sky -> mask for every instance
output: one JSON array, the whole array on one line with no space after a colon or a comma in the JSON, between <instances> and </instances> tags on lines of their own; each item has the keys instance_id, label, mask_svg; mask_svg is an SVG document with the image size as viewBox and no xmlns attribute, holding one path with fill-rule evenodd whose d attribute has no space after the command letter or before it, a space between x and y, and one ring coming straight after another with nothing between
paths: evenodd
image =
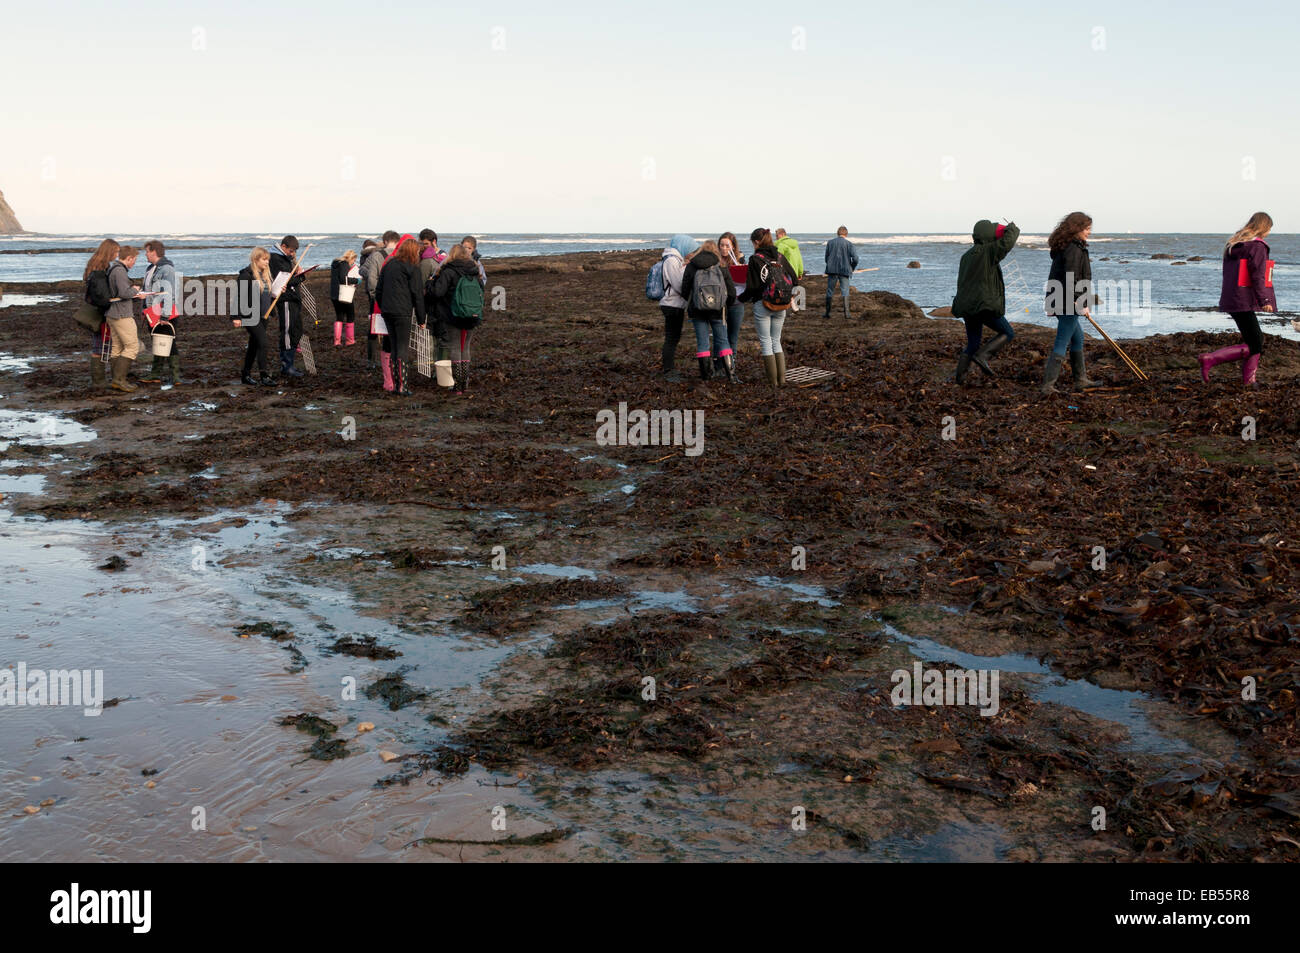
<instances>
[{"instance_id":1,"label":"sky","mask_svg":"<svg viewBox=\"0 0 1300 953\"><path fill-rule=\"evenodd\" d=\"M1038 232L1076 208L1093 215L1096 232L1231 232L1258 208L1272 213L1279 232L1300 232L1299 6L1293 3L1151 2L743 2L726 4L550 2L276 4L235 1L129 5L49 1L6 8L0 65L0 188L27 230L65 233L372 232L411 221L448 232L747 232L758 222L802 232L965 233L977 218L1009 219Z\"/></svg>"}]
</instances>

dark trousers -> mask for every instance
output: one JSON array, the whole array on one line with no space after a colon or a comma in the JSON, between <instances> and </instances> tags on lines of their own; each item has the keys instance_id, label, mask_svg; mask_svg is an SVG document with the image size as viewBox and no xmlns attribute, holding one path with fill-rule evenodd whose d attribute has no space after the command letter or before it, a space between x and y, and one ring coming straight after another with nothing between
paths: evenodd
<instances>
[{"instance_id":1,"label":"dark trousers","mask_svg":"<svg viewBox=\"0 0 1300 953\"><path fill-rule=\"evenodd\" d=\"M979 350L982 342L983 330L986 326L998 333L1006 335L1009 339L1014 337L1014 332L1004 316L993 311L983 311L972 317L963 318L965 325L967 337L967 345L964 353L974 356Z\"/></svg>"},{"instance_id":2,"label":"dark trousers","mask_svg":"<svg viewBox=\"0 0 1300 953\"><path fill-rule=\"evenodd\" d=\"M355 323L355 317L354 302L348 302L334 301L335 317L335 321L351 324Z\"/></svg>"},{"instance_id":3,"label":"dark trousers","mask_svg":"<svg viewBox=\"0 0 1300 953\"><path fill-rule=\"evenodd\" d=\"M662 364L664 372L669 372L673 370L675 361L675 353L681 337L685 312L684 308L672 307L660 305L664 318L665 334L662 355Z\"/></svg>"},{"instance_id":4,"label":"dark trousers","mask_svg":"<svg viewBox=\"0 0 1300 953\"><path fill-rule=\"evenodd\" d=\"M409 361L409 346L412 327L412 315L394 315L384 314L384 319L389 331L385 344L385 350L390 351L394 360Z\"/></svg>"},{"instance_id":5,"label":"dark trousers","mask_svg":"<svg viewBox=\"0 0 1300 953\"><path fill-rule=\"evenodd\" d=\"M1262 353L1263 341L1263 335L1255 312L1250 311L1246 312L1235 312L1230 315L1236 324L1251 355L1258 355Z\"/></svg>"},{"instance_id":6,"label":"dark trousers","mask_svg":"<svg viewBox=\"0 0 1300 953\"><path fill-rule=\"evenodd\" d=\"M259 320L256 324L247 327L248 341L244 359L242 374L245 378L250 375L255 360L262 375L267 374L267 360L268 350L266 328L266 323Z\"/></svg>"},{"instance_id":7,"label":"dark trousers","mask_svg":"<svg viewBox=\"0 0 1300 953\"><path fill-rule=\"evenodd\" d=\"M300 302L284 302L279 306L280 316L280 358L282 366L291 367L303 333Z\"/></svg>"}]
</instances>

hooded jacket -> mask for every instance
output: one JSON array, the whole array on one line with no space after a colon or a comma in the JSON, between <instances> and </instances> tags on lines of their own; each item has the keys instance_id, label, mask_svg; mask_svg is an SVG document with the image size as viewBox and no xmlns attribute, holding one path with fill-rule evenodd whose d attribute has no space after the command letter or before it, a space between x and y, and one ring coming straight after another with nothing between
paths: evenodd
<instances>
[{"instance_id":1,"label":"hooded jacket","mask_svg":"<svg viewBox=\"0 0 1300 953\"><path fill-rule=\"evenodd\" d=\"M157 323L159 319L165 316L167 320L172 321L177 317L177 303L178 299L177 276L173 263L164 256L146 268L142 288L145 292L164 292L148 300L145 315L151 326Z\"/></svg>"},{"instance_id":2,"label":"hooded jacket","mask_svg":"<svg viewBox=\"0 0 1300 953\"><path fill-rule=\"evenodd\" d=\"M749 257L747 277L744 292L740 294L738 300L745 302L754 302L761 301L765 286L764 271L772 261L778 262L797 286L799 282L796 273L786 258L771 243L756 249L754 253Z\"/></svg>"},{"instance_id":3,"label":"hooded jacket","mask_svg":"<svg viewBox=\"0 0 1300 953\"><path fill-rule=\"evenodd\" d=\"M974 318L982 312L993 312L1000 316L1005 313L1005 285L1000 263L1016 244L1020 231L1014 223L1008 224L1000 238L996 234L997 226L989 220L981 220L973 227L973 246L964 253L959 264L956 294L952 302L953 316L960 318Z\"/></svg>"},{"instance_id":4,"label":"hooded jacket","mask_svg":"<svg viewBox=\"0 0 1300 953\"><path fill-rule=\"evenodd\" d=\"M825 254L825 272L827 276L837 276L848 277L852 275L860 262L854 246L846 237L838 236L827 242Z\"/></svg>"},{"instance_id":5,"label":"hooded jacket","mask_svg":"<svg viewBox=\"0 0 1300 953\"><path fill-rule=\"evenodd\" d=\"M663 307L684 309L688 303L682 292L682 283L686 263L685 259L697 251L700 245L688 235L678 234L671 239L662 256L665 293L659 303Z\"/></svg>"},{"instance_id":6,"label":"hooded jacket","mask_svg":"<svg viewBox=\"0 0 1300 953\"><path fill-rule=\"evenodd\" d=\"M128 270L124 262L115 259L107 268L107 274L111 296L114 299L106 311L105 316L109 321L133 317L133 301L138 290L131 284Z\"/></svg>"},{"instance_id":7,"label":"hooded jacket","mask_svg":"<svg viewBox=\"0 0 1300 953\"><path fill-rule=\"evenodd\" d=\"M1074 238L1061 249L1051 251L1051 264L1045 302L1046 314L1054 316L1082 314L1085 307L1090 310L1092 301L1092 277L1087 243L1079 238Z\"/></svg>"},{"instance_id":8,"label":"hooded jacket","mask_svg":"<svg viewBox=\"0 0 1300 953\"><path fill-rule=\"evenodd\" d=\"M281 273L290 272L295 267L294 260L278 250L269 254L269 267L273 282ZM281 305L287 303L297 305L301 305L300 287L306 276L300 274L289 279L280 298Z\"/></svg>"},{"instance_id":9,"label":"hooded jacket","mask_svg":"<svg viewBox=\"0 0 1300 953\"><path fill-rule=\"evenodd\" d=\"M470 278L482 284L478 265L472 258L461 258L454 261L445 262L439 270L434 282L433 293L436 319L443 325L449 327L458 327L453 320L451 310L456 287L462 277Z\"/></svg>"},{"instance_id":10,"label":"hooded jacket","mask_svg":"<svg viewBox=\"0 0 1300 953\"><path fill-rule=\"evenodd\" d=\"M797 240L786 234L775 242L775 248L782 254L791 267L796 278L802 278L804 271L804 266Z\"/></svg>"},{"instance_id":11,"label":"hooded jacket","mask_svg":"<svg viewBox=\"0 0 1300 953\"><path fill-rule=\"evenodd\" d=\"M414 313L416 323L423 326L426 322L423 292L418 267L394 257L385 263L381 269L376 291L376 301L387 323L389 319L409 321Z\"/></svg>"},{"instance_id":12,"label":"hooded jacket","mask_svg":"<svg viewBox=\"0 0 1300 953\"><path fill-rule=\"evenodd\" d=\"M377 286L379 274L385 259L385 254L383 246L376 246L364 253L360 267L360 271L365 289L368 295L373 301Z\"/></svg>"},{"instance_id":13,"label":"hooded jacket","mask_svg":"<svg viewBox=\"0 0 1300 953\"><path fill-rule=\"evenodd\" d=\"M1263 310L1266 305L1271 306L1276 312L1277 306L1275 290L1271 285L1271 276L1268 272L1269 247L1265 241L1259 238L1248 241L1240 242L1225 251L1223 263L1223 277L1219 310L1230 313ZM1244 260L1247 270L1247 284L1243 287L1239 282L1241 264Z\"/></svg>"}]
</instances>

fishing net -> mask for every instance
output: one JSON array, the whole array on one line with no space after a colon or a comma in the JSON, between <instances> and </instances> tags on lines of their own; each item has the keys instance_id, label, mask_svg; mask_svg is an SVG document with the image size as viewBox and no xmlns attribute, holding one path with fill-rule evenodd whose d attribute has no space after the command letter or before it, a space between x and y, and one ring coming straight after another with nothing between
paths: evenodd
<instances>
[{"instance_id":1,"label":"fishing net","mask_svg":"<svg viewBox=\"0 0 1300 953\"><path fill-rule=\"evenodd\" d=\"M417 371L423 376L430 377L433 371L434 349L432 336L427 327L416 326L412 329L411 336L415 354L415 363Z\"/></svg>"},{"instance_id":2,"label":"fishing net","mask_svg":"<svg viewBox=\"0 0 1300 953\"><path fill-rule=\"evenodd\" d=\"M1005 289L1006 311L1008 315L1016 312L1023 313L1031 313L1031 308L1042 305L1042 295L1034 293L1030 288L1020 268L1018 261L1009 257L1002 265Z\"/></svg>"}]
</instances>

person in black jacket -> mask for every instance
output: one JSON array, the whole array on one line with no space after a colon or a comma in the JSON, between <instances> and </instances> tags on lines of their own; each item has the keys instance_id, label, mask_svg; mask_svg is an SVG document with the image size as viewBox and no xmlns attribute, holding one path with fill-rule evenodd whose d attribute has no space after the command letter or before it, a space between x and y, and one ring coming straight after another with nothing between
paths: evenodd
<instances>
[{"instance_id":1,"label":"person in black jacket","mask_svg":"<svg viewBox=\"0 0 1300 953\"><path fill-rule=\"evenodd\" d=\"M1044 395L1053 393L1068 348L1076 390L1100 386L1100 382L1087 377L1083 351L1084 336L1079 321L1080 316L1089 317L1093 299L1091 270L1087 239L1091 234L1092 218L1082 212L1073 212L1063 218L1047 240L1052 262L1046 292L1046 314L1058 318L1058 328L1053 348L1047 359L1041 391Z\"/></svg>"},{"instance_id":2,"label":"person in black jacket","mask_svg":"<svg viewBox=\"0 0 1300 953\"><path fill-rule=\"evenodd\" d=\"M737 302L735 286L727 268L722 265L717 246L713 241L703 241L699 250L685 266L682 282L682 294L687 303L687 313L694 325L697 341L697 358L701 380L709 380L713 375L713 367L720 361L730 382L735 382L732 350L730 346L725 318L730 307ZM707 298L712 298L718 307L712 308L705 307ZM710 332L713 336L710 348Z\"/></svg>"},{"instance_id":3,"label":"person in black jacket","mask_svg":"<svg viewBox=\"0 0 1300 953\"><path fill-rule=\"evenodd\" d=\"M236 309L233 322L234 327L244 327L249 335L242 371L241 380L244 385L271 385L275 382L268 374L266 323L263 317L271 306L274 297L270 291L272 280L269 268L269 254L265 248L259 246L254 248L250 254L250 263L237 274L238 290L234 305ZM255 360L259 369L259 380L252 379L252 370Z\"/></svg>"},{"instance_id":4,"label":"person in black jacket","mask_svg":"<svg viewBox=\"0 0 1300 953\"><path fill-rule=\"evenodd\" d=\"M387 328L391 346L392 388L384 387L400 396L410 396L408 355L413 315L419 326L424 327L426 323L423 293L419 270L419 242L408 236L381 270L376 291L376 299Z\"/></svg>"},{"instance_id":5,"label":"person in black jacket","mask_svg":"<svg viewBox=\"0 0 1300 953\"><path fill-rule=\"evenodd\" d=\"M344 253L332 262L330 277L330 297L335 310L334 335L334 347L355 344L355 320L354 299L356 288L360 281L359 269L356 264L356 252L348 248Z\"/></svg>"},{"instance_id":6,"label":"person in black jacket","mask_svg":"<svg viewBox=\"0 0 1300 953\"><path fill-rule=\"evenodd\" d=\"M1015 334L1005 316L1005 285L1000 263L1014 247L1020 233L1016 224L996 225L991 220L981 220L974 225L972 236L974 245L963 254L959 263L957 289L951 308L954 316L964 321L968 344L959 357L955 376L956 384L964 384L972 361L986 374L994 376L988 362ZM995 331L995 336L986 344L981 341L985 325Z\"/></svg>"},{"instance_id":7,"label":"person in black jacket","mask_svg":"<svg viewBox=\"0 0 1300 953\"><path fill-rule=\"evenodd\" d=\"M290 275L276 306L276 310L280 318L280 360L282 377L301 377L305 374L294 366L296 353L303 333L301 314L301 299L300 288L304 278L297 265L296 255L300 244L295 236L289 235L281 241L278 253L271 253L269 257L269 267L273 282L286 272Z\"/></svg>"},{"instance_id":8,"label":"person in black jacket","mask_svg":"<svg viewBox=\"0 0 1300 953\"><path fill-rule=\"evenodd\" d=\"M454 392L458 395L466 395L468 390L468 371L473 333L482 321L481 294L484 282L480 266L463 243L452 247L435 279L433 297L437 312L436 320L447 328L450 347ZM478 315L458 313L454 306L458 288L463 279L479 285L479 311Z\"/></svg>"},{"instance_id":9,"label":"person in black jacket","mask_svg":"<svg viewBox=\"0 0 1300 953\"><path fill-rule=\"evenodd\" d=\"M781 334L789 302L780 308L764 300L764 294L770 278L776 279L770 269L779 268L792 286L800 283L794 269L787 260L776 248L769 229L760 227L753 230L750 237L754 252L749 259L745 290L739 296L739 301L753 303L753 315L767 381L775 388L785 384L785 356L781 342Z\"/></svg>"}]
</instances>

